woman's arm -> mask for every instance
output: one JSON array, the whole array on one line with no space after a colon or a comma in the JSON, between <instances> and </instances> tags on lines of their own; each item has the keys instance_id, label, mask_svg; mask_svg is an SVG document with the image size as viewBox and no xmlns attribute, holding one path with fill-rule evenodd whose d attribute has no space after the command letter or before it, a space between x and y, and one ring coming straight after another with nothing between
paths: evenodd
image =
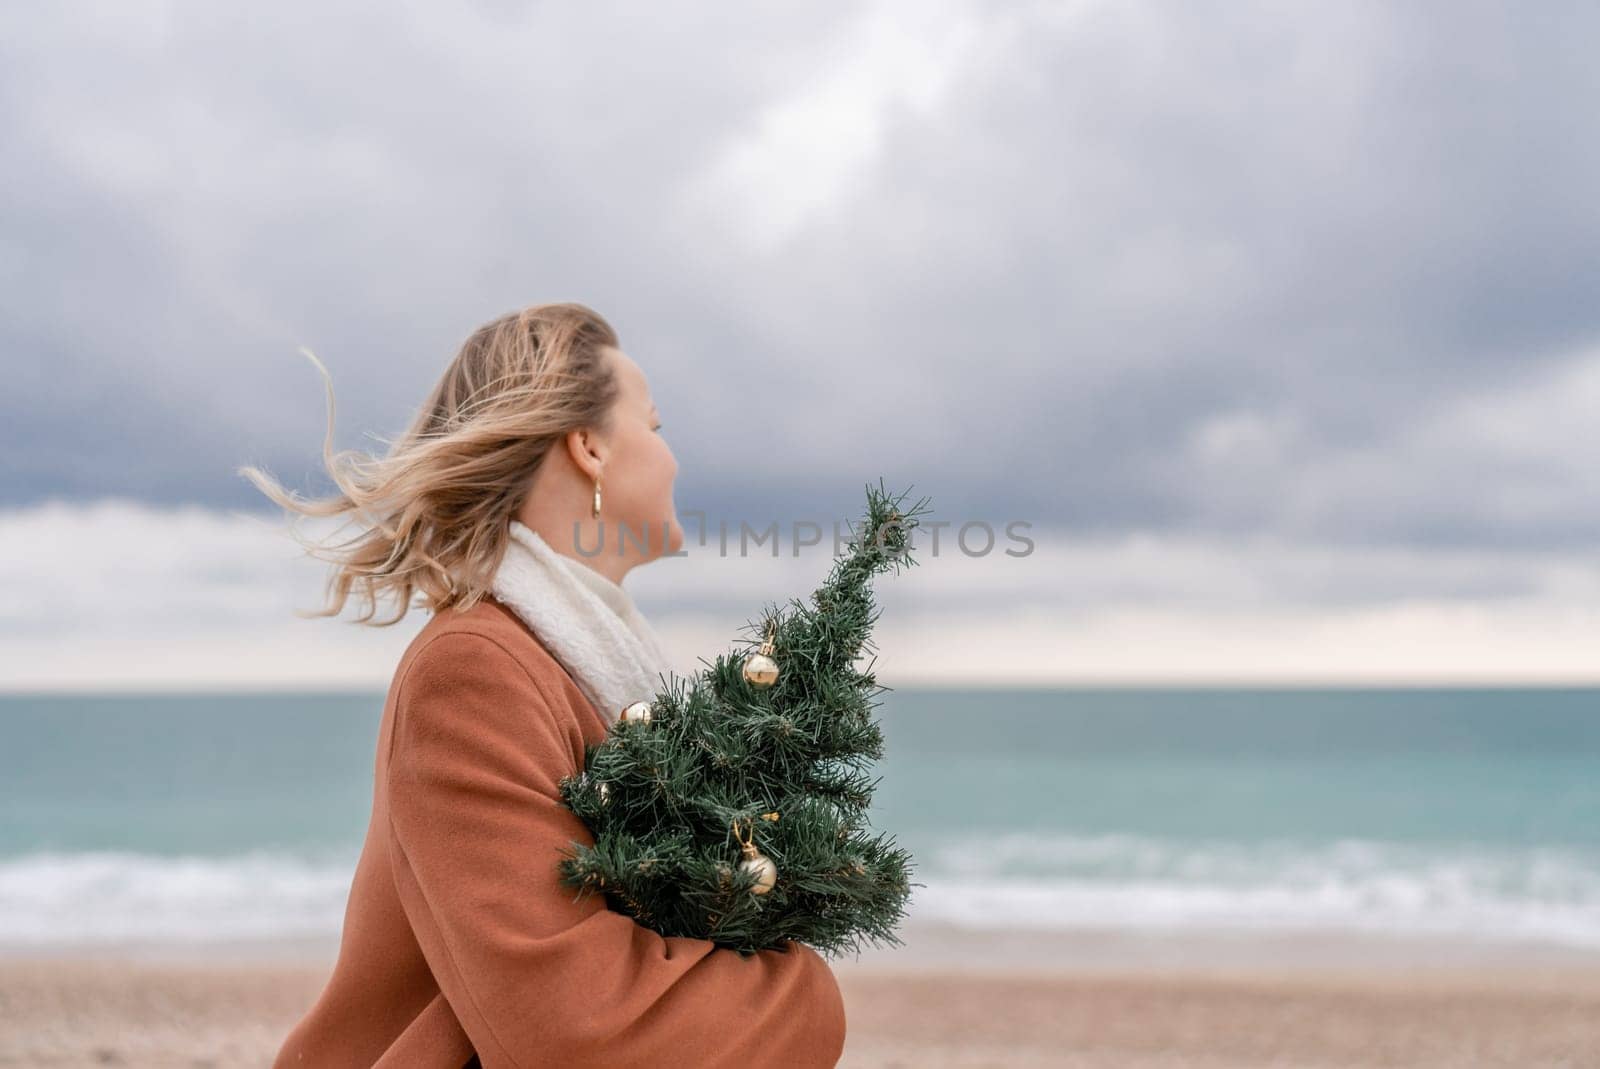
<instances>
[{"instance_id":1,"label":"woman's arm","mask_svg":"<svg viewBox=\"0 0 1600 1069\"><path fill-rule=\"evenodd\" d=\"M571 841L594 842L587 826L560 801L559 780L575 771L572 743L559 726L568 699L531 675L494 637L452 631L433 639L416 654L400 686L388 760L389 842L397 891L429 966L487 1069L556 1065L833 1066L841 1054L846 1026L842 1001L833 973L818 953L800 943L746 957L706 940L660 936L591 895L577 901L558 876L559 851Z\"/></svg>"}]
</instances>

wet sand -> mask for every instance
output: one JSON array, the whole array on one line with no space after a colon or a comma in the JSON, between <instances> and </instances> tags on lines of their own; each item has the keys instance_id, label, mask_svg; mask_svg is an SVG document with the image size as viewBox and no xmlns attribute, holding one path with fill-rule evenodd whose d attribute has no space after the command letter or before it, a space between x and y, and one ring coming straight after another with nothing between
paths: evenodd
<instances>
[{"instance_id":1,"label":"wet sand","mask_svg":"<svg viewBox=\"0 0 1600 1069\"><path fill-rule=\"evenodd\" d=\"M899 970L846 960L835 964L850 1020L844 1067L1014 1066L1156 1067L1547 1066L1600 1066L1600 967L1292 968L1265 966L1214 968L948 969ZM268 1065L282 1038L320 990L328 965L304 961L144 960L60 957L0 959L0 1066L150 1066L222 1069Z\"/></svg>"}]
</instances>

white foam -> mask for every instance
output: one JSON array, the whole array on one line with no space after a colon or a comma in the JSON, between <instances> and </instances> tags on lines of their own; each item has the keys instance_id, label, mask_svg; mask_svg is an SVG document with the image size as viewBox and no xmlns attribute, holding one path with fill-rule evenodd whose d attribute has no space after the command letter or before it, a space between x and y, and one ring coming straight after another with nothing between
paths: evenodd
<instances>
[{"instance_id":1,"label":"white foam","mask_svg":"<svg viewBox=\"0 0 1600 1069\"><path fill-rule=\"evenodd\" d=\"M1351 840L1309 845L1285 840L1254 845L1223 841L1169 841L1121 835L1085 836L1012 834L949 843L920 864L910 912L914 917L973 929L1298 930L1547 942L1576 947L1600 948L1600 852L1571 848L1414 845Z\"/></svg>"},{"instance_id":2,"label":"white foam","mask_svg":"<svg viewBox=\"0 0 1600 1069\"><path fill-rule=\"evenodd\" d=\"M1013 833L952 840L916 856L910 919L977 931L1030 930L1317 932L1547 943L1578 949L1600 949L1600 851L1552 847L1424 846L1351 840L1324 843L1181 841L1122 835L1081 836ZM125 852L37 853L0 859L0 946L28 947L137 942L176 944L337 938L356 859L354 852L316 856L284 852L256 851L225 857L165 856Z\"/></svg>"},{"instance_id":3,"label":"white foam","mask_svg":"<svg viewBox=\"0 0 1600 1069\"><path fill-rule=\"evenodd\" d=\"M35 946L81 943L184 942L320 937L339 932L354 867L354 857L311 858L258 850L230 857L162 856L123 852L37 853L0 860L0 944Z\"/></svg>"}]
</instances>

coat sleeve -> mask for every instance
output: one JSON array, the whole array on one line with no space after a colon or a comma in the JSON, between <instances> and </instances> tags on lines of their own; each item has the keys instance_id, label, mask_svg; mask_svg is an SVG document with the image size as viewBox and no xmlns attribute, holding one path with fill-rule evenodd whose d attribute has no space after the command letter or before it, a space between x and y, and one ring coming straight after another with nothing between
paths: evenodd
<instances>
[{"instance_id":1,"label":"coat sleeve","mask_svg":"<svg viewBox=\"0 0 1600 1069\"><path fill-rule=\"evenodd\" d=\"M434 977L487 1069L541 1066L833 1066L841 1056L846 1023L841 995L829 964L813 949L797 942L746 957L703 939L661 936L589 894L580 899L558 879L559 851L571 841L594 843L588 827L560 801L559 780L576 771L573 739L561 726L569 699L531 674L495 638L467 631L439 635L416 653L400 684L387 764L388 836L396 890Z\"/></svg>"}]
</instances>

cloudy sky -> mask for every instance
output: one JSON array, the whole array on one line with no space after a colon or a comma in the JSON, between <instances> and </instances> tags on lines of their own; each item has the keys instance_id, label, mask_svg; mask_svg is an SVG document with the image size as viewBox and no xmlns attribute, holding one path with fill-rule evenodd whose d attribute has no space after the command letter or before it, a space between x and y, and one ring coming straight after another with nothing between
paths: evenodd
<instances>
[{"instance_id":1,"label":"cloudy sky","mask_svg":"<svg viewBox=\"0 0 1600 1069\"><path fill-rule=\"evenodd\" d=\"M256 462L301 490L318 492L324 394L302 344L328 364L339 400L337 447L382 450L475 325L524 304L577 299L606 315L649 377L680 465L678 508L754 525L854 516L866 481L913 487L953 524L1028 522L1033 553L970 556L950 548L883 586L879 661L884 682L1600 682L1600 70L1591 62L1600 16L1587 4L920 3L715 5L283 4L243 13L195 3L39 4L0 13L0 360L0 687L383 685L421 614L385 631L292 614L317 605L324 576L236 467ZM802 595L826 572L827 556L727 558L690 550L626 580L684 665L719 651L764 602Z\"/></svg>"}]
</instances>

